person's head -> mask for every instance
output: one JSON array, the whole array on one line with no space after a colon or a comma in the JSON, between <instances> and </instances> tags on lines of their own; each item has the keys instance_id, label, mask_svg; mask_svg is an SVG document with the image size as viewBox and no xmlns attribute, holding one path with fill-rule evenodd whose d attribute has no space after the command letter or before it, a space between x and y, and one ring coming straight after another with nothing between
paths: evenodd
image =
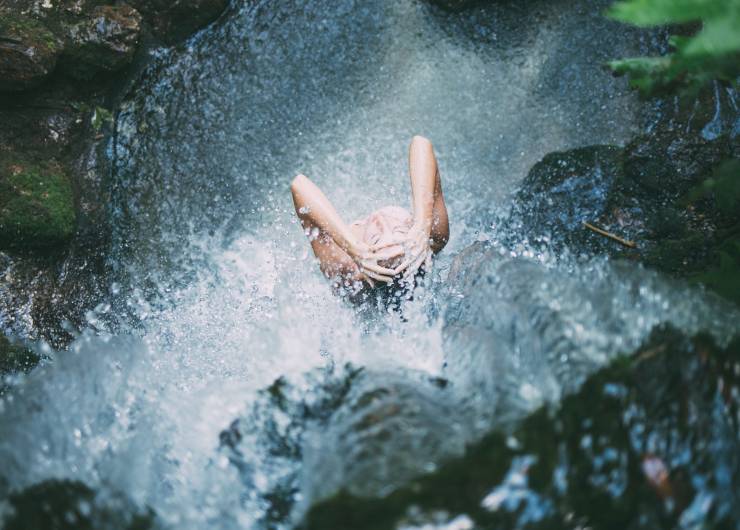
<instances>
[{"instance_id":1,"label":"person's head","mask_svg":"<svg viewBox=\"0 0 740 530\"><path fill-rule=\"evenodd\" d=\"M410 213L406 209L395 206L386 206L370 214L364 221L362 236L364 242L369 245L376 245L403 238L407 234L413 223L413 219ZM401 257L379 262L381 266L392 268L398 266L404 257Z\"/></svg>"}]
</instances>

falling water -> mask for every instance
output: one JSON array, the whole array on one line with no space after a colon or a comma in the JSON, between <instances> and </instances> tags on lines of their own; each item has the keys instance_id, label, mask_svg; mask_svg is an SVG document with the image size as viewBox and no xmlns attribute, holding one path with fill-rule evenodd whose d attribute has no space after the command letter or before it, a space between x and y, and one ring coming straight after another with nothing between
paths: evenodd
<instances>
[{"instance_id":1,"label":"falling water","mask_svg":"<svg viewBox=\"0 0 740 530\"><path fill-rule=\"evenodd\" d=\"M68 352L47 352L53 359L21 381L0 407L0 491L19 489L53 477L78 479L103 491L123 492L139 506L150 506L166 528L253 528L268 519L270 493L289 484L290 515L275 524L289 525L309 503L345 486L365 494L383 493L426 469L495 425L504 426L544 401L555 400L620 352L633 350L657 323L670 322L688 331L710 329L719 340L726 338L737 315L709 296L654 273L601 260L570 259L522 246L507 248L490 220L508 207L510 195L529 168L547 152L598 143L622 144L639 130L648 114L622 81L613 79L601 66L610 58L642 53L654 46L649 36L609 22L601 14L607 2L500 2L459 14L446 14L420 1L315 0L303 3L280 1L237 2L223 20L176 49L156 50L148 68L121 106L111 150L113 163L111 219L113 226L111 301L88 312L88 324ZM425 134L435 145L452 224L451 241L423 285L399 313L381 305L357 308L334 296L321 276L294 216L287 183L299 170L316 180L348 221L387 203L408 205L407 146L413 134ZM404 400L421 404L408 418L411 443L395 437L383 447L366 451L367 468L354 469L343 454L376 442L350 433L357 420L351 407L320 412L323 400L360 368L360 385L346 399L358 406L379 380ZM498 281L464 299L458 281L447 281L453 257L476 241L489 241L498 256L481 270ZM328 415L318 429L273 406L263 390L281 377L293 403L318 403L314 416ZM285 456L269 445L268 426L290 443L302 444L298 455ZM231 426L241 437L238 456L223 434ZM406 462L393 470L388 458Z\"/></svg>"}]
</instances>

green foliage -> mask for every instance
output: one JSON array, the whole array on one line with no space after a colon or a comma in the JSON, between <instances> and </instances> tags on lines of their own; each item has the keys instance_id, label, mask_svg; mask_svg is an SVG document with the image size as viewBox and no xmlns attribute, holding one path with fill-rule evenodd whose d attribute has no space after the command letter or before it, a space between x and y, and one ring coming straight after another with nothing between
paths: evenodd
<instances>
[{"instance_id":1,"label":"green foliage","mask_svg":"<svg viewBox=\"0 0 740 530\"><path fill-rule=\"evenodd\" d=\"M712 176L707 179L699 186L692 190L689 196L689 201L695 201L710 194L714 195L716 201L719 208L724 214L729 215L736 211L740 211L740 160L732 159L724 162L713 172Z\"/></svg>"},{"instance_id":2,"label":"green foliage","mask_svg":"<svg viewBox=\"0 0 740 530\"><path fill-rule=\"evenodd\" d=\"M66 243L74 234L75 226L75 214L72 188L69 179L59 167L53 163L35 164L19 160L14 160L0 165L0 247L9 249L50 248Z\"/></svg>"},{"instance_id":3,"label":"green foliage","mask_svg":"<svg viewBox=\"0 0 740 530\"><path fill-rule=\"evenodd\" d=\"M674 51L663 57L638 57L611 61L609 65L615 73L628 76L631 85L645 95L652 95L678 88L693 94L711 80L720 80L737 85L737 79L740 74L740 0L625 0L612 6L607 15L617 20L639 26L655 26L696 22L702 22L702 28L693 36L672 36L669 43Z\"/></svg>"},{"instance_id":4,"label":"green foliage","mask_svg":"<svg viewBox=\"0 0 740 530\"><path fill-rule=\"evenodd\" d=\"M709 287L725 298L734 302L740 306L740 240L736 239L727 241L719 251L719 265L703 273L695 278L695 280Z\"/></svg>"},{"instance_id":5,"label":"green foliage","mask_svg":"<svg viewBox=\"0 0 740 530\"><path fill-rule=\"evenodd\" d=\"M718 264L693 278L708 286L722 296L740 305L740 221L737 216L740 211L740 160L732 159L722 163L713 171L712 175L691 191L688 196L688 202L695 202L708 196L713 197L719 211L726 217L734 221L727 227L720 231L723 238L717 250Z\"/></svg>"},{"instance_id":6,"label":"green foliage","mask_svg":"<svg viewBox=\"0 0 740 530\"><path fill-rule=\"evenodd\" d=\"M96 132L100 130L104 125L112 124L113 120L113 115L109 110L99 106L95 106L91 120L93 128Z\"/></svg>"}]
</instances>

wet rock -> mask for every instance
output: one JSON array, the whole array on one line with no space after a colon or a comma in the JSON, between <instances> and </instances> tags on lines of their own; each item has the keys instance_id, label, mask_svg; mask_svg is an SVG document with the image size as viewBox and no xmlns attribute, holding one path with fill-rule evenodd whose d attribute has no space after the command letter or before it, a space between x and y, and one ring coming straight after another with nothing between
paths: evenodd
<instances>
[{"instance_id":1,"label":"wet rock","mask_svg":"<svg viewBox=\"0 0 740 530\"><path fill-rule=\"evenodd\" d=\"M2 334L0 334L0 377L6 374L10 374L18 372L27 372L37 364L39 360L39 356L30 350L18 344L13 344ZM2 393L2 381L0 381L0 393Z\"/></svg>"},{"instance_id":2,"label":"wet rock","mask_svg":"<svg viewBox=\"0 0 740 530\"><path fill-rule=\"evenodd\" d=\"M342 489L365 497L385 494L419 473L429 469L445 455L460 454L465 442L458 429L465 416L455 409L452 391L439 382L417 373L380 373L348 367L334 372L314 372L307 375L305 381L291 383L282 378L262 392L247 414L237 420L221 434L222 451L239 471L247 490L258 493L266 506L266 523L284 523L295 512L305 508L305 503L332 495ZM262 461L270 462L268 470L259 468ZM295 497L300 490L304 499L300 503Z\"/></svg>"},{"instance_id":3,"label":"wet rock","mask_svg":"<svg viewBox=\"0 0 740 530\"><path fill-rule=\"evenodd\" d=\"M177 0L173 1L159 0L132 0L131 4L144 14L156 37L169 44L177 43L217 19L228 5L228 0Z\"/></svg>"},{"instance_id":4,"label":"wet rock","mask_svg":"<svg viewBox=\"0 0 740 530\"><path fill-rule=\"evenodd\" d=\"M52 73L56 66L58 58L63 50L63 43L40 21L30 17L6 12L2 12L0 20L0 91L16 91L25 90L37 86Z\"/></svg>"},{"instance_id":5,"label":"wet rock","mask_svg":"<svg viewBox=\"0 0 740 530\"><path fill-rule=\"evenodd\" d=\"M656 133L637 137L626 146L624 158L624 178L620 191L644 202L650 201L667 203L672 202L684 195L710 174L712 169L725 159L740 155L740 141L725 134L710 140L699 135L681 134L674 131L659 131Z\"/></svg>"},{"instance_id":6,"label":"wet rock","mask_svg":"<svg viewBox=\"0 0 740 530\"><path fill-rule=\"evenodd\" d=\"M98 497L95 491L81 482L68 480L49 480L17 492L11 493L7 500L10 509L4 525L5 530L49 529L60 530L146 530L154 527L154 515L150 510L144 511L138 509L127 498L114 494Z\"/></svg>"},{"instance_id":7,"label":"wet rock","mask_svg":"<svg viewBox=\"0 0 740 530\"><path fill-rule=\"evenodd\" d=\"M382 496L402 485L415 476L433 467L444 457L462 453L466 439L463 427L465 417L456 406L456 402L450 389L440 388L431 381L399 374L363 372L354 382L341 405L325 424L310 432L303 450L304 457L303 464L308 471L303 481L306 494L313 500L327 497L341 490L363 497Z\"/></svg>"},{"instance_id":8,"label":"wet rock","mask_svg":"<svg viewBox=\"0 0 740 530\"><path fill-rule=\"evenodd\" d=\"M476 5L479 4L486 3L485 0L427 0L432 4L452 12L457 12Z\"/></svg>"},{"instance_id":9,"label":"wet rock","mask_svg":"<svg viewBox=\"0 0 740 530\"><path fill-rule=\"evenodd\" d=\"M740 466L737 415L740 410L740 338L723 349L704 336L689 338L672 329L660 329L637 351L592 375L578 392L565 398L557 408L543 408L531 414L512 432L495 431L467 448L466 453L383 498L367 499L344 492L314 506L304 519L301 529L345 528L378 530L411 527L541 529L587 527L596 529L629 528L637 529L674 528L690 524L703 527L733 528L740 524L737 508L740 488Z\"/></svg>"},{"instance_id":10,"label":"wet rock","mask_svg":"<svg viewBox=\"0 0 740 530\"><path fill-rule=\"evenodd\" d=\"M623 175L622 150L618 147L597 145L548 154L532 168L523 182L514 207L526 230L533 237L546 237L556 242L581 246L591 246L603 243L584 230L584 222L593 222L607 213L611 193Z\"/></svg>"},{"instance_id":11,"label":"wet rock","mask_svg":"<svg viewBox=\"0 0 740 530\"><path fill-rule=\"evenodd\" d=\"M67 33L67 43L64 56L64 70L72 76L82 79L88 79L101 72L113 72L121 69L130 63L136 51L141 31L141 16L137 10L125 4L113 6L96 6L86 19L68 28Z\"/></svg>"},{"instance_id":12,"label":"wet rock","mask_svg":"<svg viewBox=\"0 0 740 530\"><path fill-rule=\"evenodd\" d=\"M691 194L726 161L740 159L740 137L727 133L710 138L682 131L660 129L654 133L638 136L625 147L593 146L550 154L532 168L515 199L510 218L503 225L511 246L522 240L560 252L565 248L577 254L603 254L638 261L659 270L713 284L701 275L720 267L723 253L735 254L733 241L740 228L740 211L717 208L717 197L710 194L700 200L690 200ZM636 245L634 249L586 229L584 222L588 222ZM724 282L717 290L721 295L740 303L740 289Z\"/></svg>"},{"instance_id":13,"label":"wet rock","mask_svg":"<svg viewBox=\"0 0 740 530\"><path fill-rule=\"evenodd\" d=\"M71 183L68 176L60 166L53 162L43 162L35 163L19 158L0 159L0 249L17 251L30 250L52 250L69 242L75 232L75 213Z\"/></svg>"}]
</instances>

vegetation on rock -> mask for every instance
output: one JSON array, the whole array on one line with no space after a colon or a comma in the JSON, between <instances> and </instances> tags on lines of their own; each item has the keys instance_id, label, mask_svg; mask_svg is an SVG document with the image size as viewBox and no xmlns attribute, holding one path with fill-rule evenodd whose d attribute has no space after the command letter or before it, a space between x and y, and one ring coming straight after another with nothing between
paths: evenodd
<instances>
[{"instance_id":1,"label":"vegetation on rock","mask_svg":"<svg viewBox=\"0 0 740 530\"><path fill-rule=\"evenodd\" d=\"M641 349L592 375L576 394L564 398L557 408L545 407L533 413L511 433L494 432L469 447L463 457L452 459L435 471L382 498L363 498L344 492L314 506L304 519L304 529L345 528L375 530L450 524L454 519L464 528L551 529L674 528L687 521L701 528L735 528L740 521L735 506L740 480L737 415L740 378L736 369L740 347L738 339L723 350L703 335L689 339L672 329L657 330Z\"/></svg>"},{"instance_id":2,"label":"vegetation on rock","mask_svg":"<svg viewBox=\"0 0 740 530\"><path fill-rule=\"evenodd\" d=\"M58 57L62 50L62 42L40 21L27 17L10 13L0 13L0 51L0 91L17 91L32 88L41 83L56 67Z\"/></svg>"},{"instance_id":3,"label":"vegetation on rock","mask_svg":"<svg viewBox=\"0 0 740 530\"><path fill-rule=\"evenodd\" d=\"M73 236L75 229L75 213L72 189L69 178L57 164L50 162L36 164L17 159L0 161L0 248L13 250L28 249L53 249L65 243Z\"/></svg>"}]
</instances>

